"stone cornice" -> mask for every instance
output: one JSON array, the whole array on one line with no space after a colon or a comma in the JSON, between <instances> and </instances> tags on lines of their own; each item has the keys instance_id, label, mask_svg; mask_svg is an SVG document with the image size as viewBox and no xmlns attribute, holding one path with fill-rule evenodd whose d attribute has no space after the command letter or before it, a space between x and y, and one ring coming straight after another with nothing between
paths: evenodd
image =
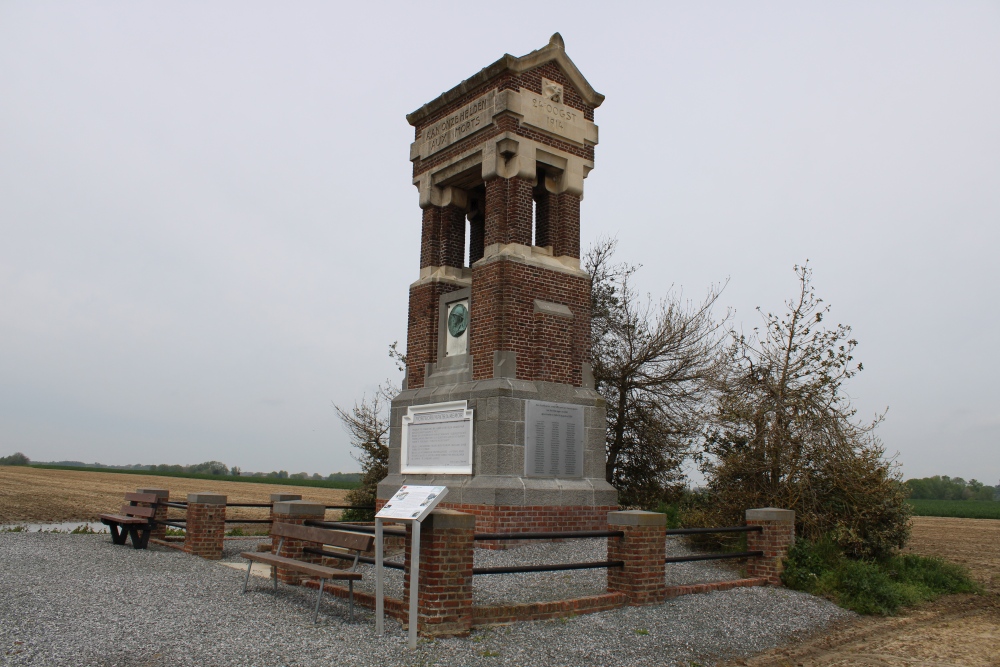
<instances>
[{"instance_id":1,"label":"stone cornice","mask_svg":"<svg viewBox=\"0 0 1000 667\"><path fill-rule=\"evenodd\" d=\"M461 98L486 82L506 72L518 74L547 63L554 62L561 68L586 103L594 107L599 107L606 97L593 88L565 52L564 43L559 33L555 33L546 46L520 57L507 54L468 79L406 116L407 120L413 127L447 105Z\"/></svg>"}]
</instances>

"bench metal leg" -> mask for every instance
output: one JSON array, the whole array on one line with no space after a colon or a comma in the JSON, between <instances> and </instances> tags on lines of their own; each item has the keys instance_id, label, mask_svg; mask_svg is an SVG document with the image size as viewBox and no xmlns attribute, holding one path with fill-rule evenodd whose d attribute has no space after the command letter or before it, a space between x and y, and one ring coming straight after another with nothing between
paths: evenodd
<instances>
[{"instance_id":1,"label":"bench metal leg","mask_svg":"<svg viewBox=\"0 0 1000 667\"><path fill-rule=\"evenodd\" d=\"M349 590L349 594L350 622L354 622L354 605L353 584L353 580L348 580Z\"/></svg>"},{"instance_id":2,"label":"bench metal leg","mask_svg":"<svg viewBox=\"0 0 1000 667\"><path fill-rule=\"evenodd\" d=\"M124 545L127 533L123 532L118 524L111 523L108 524L111 531L112 538L113 544L120 545Z\"/></svg>"},{"instance_id":3,"label":"bench metal leg","mask_svg":"<svg viewBox=\"0 0 1000 667\"><path fill-rule=\"evenodd\" d=\"M314 624L316 624L318 620L318 611L324 588L325 579L320 579L320 583L314 613Z\"/></svg>"},{"instance_id":4,"label":"bench metal leg","mask_svg":"<svg viewBox=\"0 0 1000 667\"><path fill-rule=\"evenodd\" d=\"M274 592L277 593L278 585L278 578L276 566L272 566L272 572Z\"/></svg>"},{"instance_id":5,"label":"bench metal leg","mask_svg":"<svg viewBox=\"0 0 1000 667\"><path fill-rule=\"evenodd\" d=\"M250 561L244 583L242 592L245 594L247 589L248 582L250 577L253 561Z\"/></svg>"}]
</instances>

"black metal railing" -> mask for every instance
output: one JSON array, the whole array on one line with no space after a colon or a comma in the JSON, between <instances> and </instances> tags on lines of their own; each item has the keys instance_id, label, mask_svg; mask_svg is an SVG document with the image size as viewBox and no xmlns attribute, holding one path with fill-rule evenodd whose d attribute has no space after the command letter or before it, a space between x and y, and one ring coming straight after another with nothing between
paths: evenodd
<instances>
[{"instance_id":1,"label":"black metal railing","mask_svg":"<svg viewBox=\"0 0 1000 667\"><path fill-rule=\"evenodd\" d=\"M740 559L764 556L763 551L754 551L732 552L701 554L665 558L664 564L715 560ZM756 525L749 526L738 526L707 528L692 528L667 530L666 535L693 535L723 533L740 533L761 532L764 527Z\"/></svg>"},{"instance_id":2,"label":"black metal railing","mask_svg":"<svg viewBox=\"0 0 1000 667\"><path fill-rule=\"evenodd\" d=\"M601 531L566 531L544 532L498 533L474 533L474 540L479 541L537 540L546 539L564 539L614 537L624 537L624 531Z\"/></svg>"},{"instance_id":3,"label":"black metal railing","mask_svg":"<svg viewBox=\"0 0 1000 667\"><path fill-rule=\"evenodd\" d=\"M712 528L696 528L674 529L668 529L665 534L669 536L676 535L707 534L715 533L762 532L763 526L754 525L752 526L739 526Z\"/></svg>"},{"instance_id":4,"label":"black metal railing","mask_svg":"<svg viewBox=\"0 0 1000 667\"><path fill-rule=\"evenodd\" d=\"M354 556L344 553L334 552L319 548L310 547L306 547L302 549L306 553L315 554L327 557L350 561L354 562ZM405 566L402 564L383 560L383 566L391 569L404 570ZM375 558L364 556L358 556L358 562L374 565L376 564Z\"/></svg>"},{"instance_id":5,"label":"black metal railing","mask_svg":"<svg viewBox=\"0 0 1000 667\"><path fill-rule=\"evenodd\" d=\"M343 531L374 535L375 529L374 525L365 525L339 522L335 522L312 520L306 520L304 525ZM405 537L406 533L405 529L401 529L383 528L383 536Z\"/></svg>"}]
</instances>

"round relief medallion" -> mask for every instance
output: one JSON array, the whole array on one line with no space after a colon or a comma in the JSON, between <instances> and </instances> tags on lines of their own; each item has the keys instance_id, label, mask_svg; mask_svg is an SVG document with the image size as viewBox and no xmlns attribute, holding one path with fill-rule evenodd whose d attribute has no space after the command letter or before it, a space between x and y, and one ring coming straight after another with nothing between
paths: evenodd
<instances>
[{"instance_id":1,"label":"round relief medallion","mask_svg":"<svg viewBox=\"0 0 1000 667\"><path fill-rule=\"evenodd\" d=\"M467 330L469 322L469 311L463 304L459 303L451 309L447 323L449 334L454 337L459 337Z\"/></svg>"}]
</instances>

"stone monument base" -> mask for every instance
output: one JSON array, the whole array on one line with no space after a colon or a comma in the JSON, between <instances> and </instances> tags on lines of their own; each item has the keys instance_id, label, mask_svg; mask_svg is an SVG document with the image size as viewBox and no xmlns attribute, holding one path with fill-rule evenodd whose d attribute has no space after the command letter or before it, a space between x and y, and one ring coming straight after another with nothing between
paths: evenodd
<instances>
[{"instance_id":1,"label":"stone monument base","mask_svg":"<svg viewBox=\"0 0 1000 667\"><path fill-rule=\"evenodd\" d=\"M448 494L439 507L476 514L476 533L536 532L574 530L606 530L608 512L617 510L617 491L605 481L605 401L596 390L554 383L526 381L509 378L493 379L403 391L393 400L390 426L389 475L379 483L377 506L381 507L403 484L448 486ZM401 472L402 421L408 407L464 400L473 411L473 475L433 474L405 474ZM525 407L528 400L582 406L584 413L584 456L582 477L570 478L529 476L525 474Z\"/></svg>"}]
</instances>

